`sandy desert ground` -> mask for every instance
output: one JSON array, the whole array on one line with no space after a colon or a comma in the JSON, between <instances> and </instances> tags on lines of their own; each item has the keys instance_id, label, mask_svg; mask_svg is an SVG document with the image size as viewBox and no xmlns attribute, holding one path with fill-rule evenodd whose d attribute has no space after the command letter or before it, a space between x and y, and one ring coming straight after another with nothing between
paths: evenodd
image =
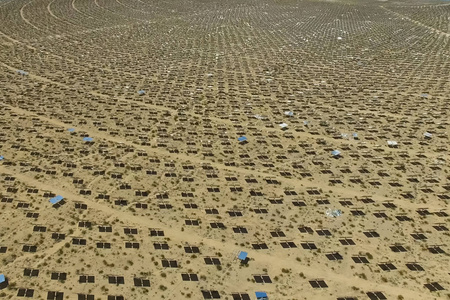
<instances>
[{"instance_id":1,"label":"sandy desert ground","mask_svg":"<svg viewBox=\"0 0 450 300\"><path fill-rule=\"evenodd\" d=\"M9 285L0 287L0 298L13 299L145 300L150 299L257 299L256 291L266 293L270 300L450 299L450 207L449 137L450 123L450 5L449 1L287 0L0 0L0 270ZM244 262L237 257L243 251L249 255Z\"/></svg>"}]
</instances>

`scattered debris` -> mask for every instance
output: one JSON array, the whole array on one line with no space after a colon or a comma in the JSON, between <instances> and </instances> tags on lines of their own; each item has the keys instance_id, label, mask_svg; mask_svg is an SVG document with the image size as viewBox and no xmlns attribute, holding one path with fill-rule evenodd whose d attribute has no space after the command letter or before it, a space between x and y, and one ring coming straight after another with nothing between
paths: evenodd
<instances>
[{"instance_id":1,"label":"scattered debris","mask_svg":"<svg viewBox=\"0 0 450 300\"><path fill-rule=\"evenodd\" d=\"M20 75L25 76L29 74L29 73L23 70L17 70L17 73Z\"/></svg>"},{"instance_id":2,"label":"scattered debris","mask_svg":"<svg viewBox=\"0 0 450 300\"><path fill-rule=\"evenodd\" d=\"M286 130L288 128L288 124L285 123L282 123L278 125L280 126L282 130Z\"/></svg>"},{"instance_id":3,"label":"scattered debris","mask_svg":"<svg viewBox=\"0 0 450 300\"><path fill-rule=\"evenodd\" d=\"M388 142L387 140L388 147L395 148L399 145L398 144L397 141L395 141L389 140Z\"/></svg>"},{"instance_id":4,"label":"scattered debris","mask_svg":"<svg viewBox=\"0 0 450 300\"><path fill-rule=\"evenodd\" d=\"M337 157L339 157L341 154L342 153L338 150L334 150L331 152L332 156Z\"/></svg>"},{"instance_id":5,"label":"scattered debris","mask_svg":"<svg viewBox=\"0 0 450 300\"><path fill-rule=\"evenodd\" d=\"M325 214L330 217L338 217L342 215L344 213L341 210L337 209L329 209L327 210L326 210Z\"/></svg>"}]
</instances>

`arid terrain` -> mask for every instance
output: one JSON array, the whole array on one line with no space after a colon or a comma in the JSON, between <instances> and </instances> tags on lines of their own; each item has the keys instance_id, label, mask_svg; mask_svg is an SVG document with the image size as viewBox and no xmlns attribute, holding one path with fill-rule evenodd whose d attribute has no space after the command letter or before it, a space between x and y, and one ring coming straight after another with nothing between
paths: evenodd
<instances>
[{"instance_id":1,"label":"arid terrain","mask_svg":"<svg viewBox=\"0 0 450 300\"><path fill-rule=\"evenodd\" d=\"M450 1L302 0L0 0L0 270L9 285L0 290L0 299L156 300L163 299L264 299L264 292L270 300L450 299L450 156ZM244 261L238 258L242 251L249 254Z\"/></svg>"}]
</instances>

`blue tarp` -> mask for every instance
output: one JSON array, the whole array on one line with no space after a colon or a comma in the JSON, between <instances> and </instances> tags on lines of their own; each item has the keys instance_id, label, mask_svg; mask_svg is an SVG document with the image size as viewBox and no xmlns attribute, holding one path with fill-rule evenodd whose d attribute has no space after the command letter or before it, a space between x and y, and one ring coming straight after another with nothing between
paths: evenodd
<instances>
[{"instance_id":1,"label":"blue tarp","mask_svg":"<svg viewBox=\"0 0 450 300\"><path fill-rule=\"evenodd\" d=\"M247 137L243 136L242 136L238 138L238 141L241 142L247 141Z\"/></svg>"},{"instance_id":2,"label":"blue tarp","mask_svg":"<svg viewBox=\"0 0 450 300\"><path fill-rule=\"evenodd\" d=\"M0 161L4 159L4 157L2 156L0 156Z\"/></svg>"},{"instance_id":3,"label":"blue tarp","mask_svg":"<svg viewBox=\"0 0 450 300\"><path fill-rule=\"evenodd\" d=\"M353 133L352 135L355 139L356 137L357 139L358 135L357 133Z\"/></svg>"},{"instance_id":4,"label":"blue tarp","mask_svg":"<svg viewBox=\"0 0 450 300\"><path fill-rule=\"evenodd\" d=\"M342 153L338 150L335 150L330 153L334 156L337 156L341 154Z\"/></svg>"},{"instance_id":5,"label":"blue tarp","mask_svg":"<svg viewBox=\"0 0 450 300\"><path fill-rule=\"evenodd\" d=\"M144 95L146 92L143 90L139 90L138 93L140 95Z\"/></svg>"},{"instance_id":6,"label":"blue tarp","mask_svg":"<svg viewBox=\"0 0 450 300\"><path fill-rule=\"evenodd\" d=\"M2 283L6 281L6 279L4 275L5 274L0 274L0 283Z\"/></svg>"},{"instance_id":7,"label":"blue tarp","mask_svg":"<svg viewBox=\"0 0 450 300\"><path fill-rule=\"evenodd\" d=\"M239 259L241 260L245 260L247 258L248 254L247 252L241 251L238 256Z\"/></svg>"},{"instance_id":8,"label":"blue tarp","mask_svg":"<svg viewBox=\"0 0 450 300\"><path fill-rule=\"evenodd\" d=\"M69 128L68 131L70 132L74 132L76 130L73 128Z\"/></svg>"},{"instance_id":9,"label":"blue tarp","mask_svg":"<svg viewBox=\"0 0 450 300\"><path fill-rule=\"evenodd\" d=\"M256 298L261 300L265 300L268 299L267 293L265 292L255 292Z\"/></svg>"},{"instance_id":10,"label":"blue tarp","mask_svg":"<svg viewBox=\"0 0 450 300\"><path fill-rule=\"evenodd\" d=\"M52 198L49 200L53 205L58 203L59 202L64 199L62 196L58 195L56 197Z\"/></svg>"},{"instance_id":11,"label":"blue tarp","mask_svg":"<svg viewBox=\"0 0 450 300\"><path fill-rule=\"evenodd\" d=\"M84 136L83 141L88 142L92 142L93 140L93 138L89 137L85 137Z\"/></svg>"}]
</instances>

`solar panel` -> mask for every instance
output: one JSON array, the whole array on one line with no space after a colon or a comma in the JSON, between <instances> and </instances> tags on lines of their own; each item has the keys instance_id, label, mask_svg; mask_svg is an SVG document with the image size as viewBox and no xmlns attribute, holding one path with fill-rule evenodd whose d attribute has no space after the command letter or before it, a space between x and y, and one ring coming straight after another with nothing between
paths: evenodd
<instances>
[{"instance_id":1,"label":"solar panel","mask_svg":"<svg viewBox=\"0 0 450 300\"><path fill-rule=\"evenodd\" d=\"M391 263L381 263L383 264L378 264L378 265L383 271L387 271L396 270L397 268Z\"/></svg>"},{"instance_id":2,"label":"solar panel","mask_svg":"<svg viewBox=\"0 0 450 300\"><path fill-rule=\"evenodd\" d=\"M331 236L331 232L329 230L325 229L321 230L316 230L316 233L320 236Z\"/></svg>"},{"instance_id":3,"label":"solar panel","mask_svg":"<svg viewBox=\"0 0 450 300\"><path fill-rule=\"evenodd\" d=\"M402 222L405 221L412 221L412 219L407 216L403 215L399 215L395 216L397 218L397 220Z\"/></svg>"},{"instance_id":4,"label":"solar panel","mask_svg":"<svg viewBox=\"0 0 450 300\"><path fill-rule=\"evenodd\" d=\"M271 276L265 275L255 275L253 276L256 283L272 283L272 281L270 277Z\"/></svg>"},{"instance_id":5,"label":"solar panel","mask_svg":"<svg viewBox=\"0 0 450 300\"><path fill-rule=\"evenodd\" d=\"M410 235L416 240L424 240L428 238L424 235L425 234L420 233L414 233Z\"/></svg>"},{"instance_id":6,"label":"solar panel","mask_svg":"<svg viewBox=\"0 0 450 300\"><path fill-rule=\"evenodd\" d=\"M284 248L297 248L297 245L293 242L281 242L280 245Z\"/></svg>"},{"instance_id":7,"label":"solar panel","mask_svg":"<svg viewBox=\"0 0 450 300\"><path fill-rule=\"evenodd\" d=\"M65 238L65 234L57 233L52 233L52 239L59 240L64 240Z\"/></svg>"},{"instance_id":8,"label":"solar panel","mask_svg":"<svg viewBox=\"0 0 450 300\"><path fill-rule=\"evenodd\" d=\"M376 218L388 218L387 214L383 212L375 212L374 215Z\"/></svg>"},{"instance_id":9,"label":"solar panel","mask_svg":"<svg viewBox=\"0 0 450 300\"><path fill-rule=\"evenodd\" d=\"M199 220L185 220L185 224L188 225L195 226L199 226Z\"/></svg>"},{"instance_id":10,"label":"solar panel","mask_svg":"<svg viewBox=\"0 0 450 300\"><path fill-rule=\"evenodd\" d=\"M390 246L390 249L394 252L398 253L399 252L407 252L406 248L402 247L404 246L398 245L392 245L394 246Z\"/></svg>"},{"instance_id":11,"label":"solar panel","mask_svg":"<svg viewBox=\"0 0 450 300\"><path fill-rule=\"evenodd\" d=\"M37 250L37 246L29 245L24 245L22 249L23 252L36 252Z\"/></svg>"},{"instance_id":12,"label":"solar panel","mask_svg":"<svg viewBox=\"0 0 450 300\"><path fill-rule=\"evenodd\" d=\"M269 233L272 235L270 236L275 237L286 237L285 233L282 231L273 231Z\"/></svg>"},{"instance_id":13,"label":"solar panel","mask_svg":"<svg viewBox=\"0 0 450 300\"><path fill-rule=\"evenodd\" d=\"M312 228L308 227L300 227L297 229L301 232L299 233L304 233L313 234L313 232Z\"/></svg>"},{"instance_id":14,"label":"solar panel","mask_svg":"<svg viewBox=\"0 0 450 300\"><path fill-rule=\"evenodd\" d=\"M204 299L219 299L220 297L220 295L218 291L212 290L203 290L201 291Z\"/></svg>"},{"instance_id":15,"label":"solar panel","mask_svg":"<svg viewBox=\"0 0 450 300\"><path fill-rule=\"evenodd\" d=\"M372 238L377 238L381 236L375 231L368 231L366 232L362 232L367 236L365 237Z\"/></svg>"},{"instance_id":16,"label":"solar panel","mask_svg":"<svg viewBox=\"0 0 450 300\"><path fill-rule=\"evenodd\" d=\"M304 207L308 205L303 201L294 201L291 203L295 206L300 207Z\"/></svg>"},{"instance_id":17,"label":"solar panel","mask_svg":"<svg viewBox=\"0 0 450 300\"><path fill-rule=\"evenodd\" d=\"M181 276L182 276L182 280L185 281L190 281L190 274L184 273L182 273Z\"/></svg>"},{"instance_id":18,"label":"solar panel","mask_svg":"<svg viewBox=\"0 0 450 300\"><path fill-rule=\"evenodd\" d=\"M186 253L200 253L200 251L198 247L192 246L187 246L185 247L184 248Z\"/></svg>"},{"instance_id":19,"label":"solar panel","mask_svg":"<svg viewBox=\"0 0 450 300\"><path fill-rule=\"evenodd\" d=\"M17 296L20 297L25 297L32 298L34 295L34 290L32 289L21 288L19 289L18 290Z\"/></svg>"},{"instance_id":20,"label":"solar panel","mask_svg":"<svg viewBox=\"0 0 450 300\"><path fill-rule=\"evenodd\" d=\"M95 276L80 275L82 276L79 277L79 283L95 283Z\"/></svg>"},{"instance_id":21,"label":"solar panel","mask_svg":"<svg viewBox=\"0 0 450 300\"><path fill-rule=\"evenodd\" d=\"M368 299L375 300L385 300L387 299L382 292L367 292L366 295L370 298Z\"/></svg>"},{"instance_id":22,"label":"solar panel","mask_svg":"<svg viewBox=\"0 0 450 300\"><path fill-rule=\"evenodd\" d=\"M434 228L438 231L449 231L449 230L446 226L442 225L436 225L432 227Z\"/></svg>"},{"instance_id":23,"label":"solar panel","mask_svg":"<svg viewBox=\"0 0 450 300\"><path fill-rule=\"evenodd\" d=\"M25 268L24 271L24 276L35 277L37 277L39 274L39 270L37 269L33 269Z\"/></svg>"},{"instance_id":24,"label":"solar panel","mask_svg":"<svg viewBox=\"0 0 450 300\"><path fill-rule=\"evenodd\" d=\"M248 230L244 227L240 227L241 226L237 227L233 227L233 231L234 233L238 233L247 234L248 232Z\"/></svg>"},{"instance_id":25,"label":"solar panel","mask_svg":"<svg viewBox=\"0 0 450 300\"><path fill-rule=\"evenodd\" d=\"M205 264L210 265L221 265L220 259L218 258L208 257L206 257L204 258Z\"/></svg>"},{"instance_id":26,"label":"solar panel","mask_svg":"<svg viewBox=\"0 0 450 300\"><path fill-rule=\"evenodd\" d=\"M87 244L87 240L85 239L75 238L72 240L72 244L75 245L83 245L83 246Z\"/></svg>"},{"instance_id":27,"label":"solar panel","mask_svg":"<svg viewBox=\"0 0 450 300\"><path fill-rule=\"evenodd\" d=\"M350 211L353 216L364 216L365 214L363 211L359 210L352 210Z\"/></svg>"},{"instance_id":28,"label":"solar panel","mask_svg":"<svg viewBox=\"0 0 450 300\"><path fill-rule=\"evenodd\" d=\"M439 217L447 217L450 215L448 214L447 213L443 211L438 211L440 212L435 212L434 214Z\"/></svg>"},{"instance_id":29,"label":"solar panel","mask_svg":"<svg viewBox=\"0 0 450 300\"><path fill-rule=\"evenodd\" d=\"M424 271L424 268L420 265L416 263L407 263L406 265L409 270L414 271Z\"/></svg>"},{"instance_id":30,"label":"solar panel","mask_svg":"<svg viewBox=\"0 0 450 300\"><path fill-rule=\"evenodd\" d=\"M125 248L132 249L138 249L140 248L140 244L136 242L126 242L125 244Z\"/></svg>"},{"instance_id":31,"label":"solar panel","mask_svg":"<svg viewBox=\"0 0 450 300\"><path fill-rule=\"evenodd\" d=\"M100 226L98 227L99 231L100 232L112 232L112 227L110 226Z\"/></svg>"},{"instance_id":32,"label":"solar panel","mask_svg":"<svg viewBox=\"0 0 450 300\"><path fill-rule=\"evenodd\" d=\"M446 290L437 282L431 282L433 283L424 284L424 287L428 288L429 290L433 292L435 291Z\"/></svg>"},{"instance_id":33,"label":"solar panel","mask_svg":"<svg viewBox=\"0 0 450 300\"><path fill-rule=\"evenodd\" d=\"M166 243L155 243L153 244L155 249L158 250L169 250L169 245Z\"/></svg>"},{"instance_id":34,"label":"solar panel","mask_svg":"<svg viewBox=\"0 0 450 300\"><path fill-rule=\"evenodd\" d=\"M198 280L198 276L197 274L189 273L182 273L181 276L182 276L182 280L185 281L198 281L199 279Z\"/></svg>"},{"instance_id":35,"label":"solar panel","mask_svg":"<svg viewBox=\"0 0 450 300\"><path fill-rule=\"evenodd\" d=\"M108 298L106 299L111 300L123 300L126 299L122 296L120 296L108 295Z\"/></svg>"},{"instance_id":36,"label":"solar panel","mask_svg":"<svg viewBox=\"0 0 450 300\"><path fill-rule=\"evenodd\" d=\"M225 229L225 225L223 223L219 222L213 222L215 223L210 223L211 228L216 228Z\"/></svg>"},{"instance_id":37,"label":"solar panel","mask_svg":"<svg viewBox=\"0 0 450 300\"><path fill-rule=\"evenodd\" d=\"M342 255L341 255L337 252L333 253L326 254L326 257L330 260L341 260L343 259Z\"/></svg>"},{"instance_id":38,"label":"solar panel","mask_svg":"<svg viewBox=\"0 0 450 300\"><path fill-rule=\"evenodd\" d=\"M249 295L250 294L244 293L233 293L231 294L233 299L234 300L249 300L251 299Z\"/></svg>"},{"instance_id":39,"label":"solar panel","mask_svg":"<svg viewBox=\"0 0 450 300\"><path fill-rule=\"evenodd\" d=\"M138 234L138 230L135 228L124 228L124 233L129 235L133 235Z\"/></svg>"},{"instance_id":40,"label":"solar panel","mask_svg":"<svg viewBox=\"0 0 450 300\"><path fill-rule=\"evenodd\" d=\"M268 247L266 243L256 243L252 244L253 249L258 250L264 249L268 249Z\"/></svg>"},{"instance_id":41,"label":"solar panel","mask_svg":"<svg viewBox=\"0 0 450 300\"><path fill-rule=\"evenodd\" d=\"M95 296L91 294L78 294L78 300L95 300Z\"/></svg>"},{"instance_id":42,"label":"solar panel","mask_svg":"<svg viewBox=\"0 0 450 300\"><path fill-rule=\"evenodd\" d=\"M150 236L164 236L164 231L156 229L151 229L150 232Z\"/></svg>"},{"instance_id":43,"label":"solar panel","mask_svg":"<svg viewBox=\"0 0 450 300\"><path fill-rule=\"evenodd\" d=\"M59 272L53 272L51 275L51 279L54 280L60 280L62 281L67 279L67 273Z\"/></svg>"},{"instance_id":44,"label":"solar panel","mask_svg":"<svg viewBox=\"0 0 450 300\"><path fill-rule=\"evenodd\" d=\"M387 208L389 208L394 209L398 207L394 204L395 203L390 202L385 202L381 203Z\"/></svg>"},{"instance_id":45,"label":"solar panel","mask_svg":"<svg viewBox=\"0 0 450 300\"><path fill-rule=\"evenodd\" d=\"M347 246L352 246L356 245L355 243L352 239L348 239L349 238L345 239L340 239L339 241L342 245Z\"/></svg>"},{"instance_id":46,"label":"solar panel","mask_svg":"<svg viewBox=\"0 0 450 300\"><path fill-rule=\"evenodd\" d=\"M64 296L64 293L63 292L59 292L49 291L47 295L47 300L63 300Z\"/></svg>"},{"instance_id":47,"label":"solar panel","mask_svg":"<svg viewBox=\"0 0 450 300\"><path fill-rule=\"evenodd\" d=\"M442 254L446 252L438 246L432 246L434 247L429 247L428 250L433 254Z\"/></svg>"},{"instance_id":48,"label":"solar panel","mask_svg":"<svg viewBox=\"0 0 450 300\"><path fill-rule=\"evenodd\" d=\"M360 256L353 256L352 259L355 263L369 263L368 259L366 257Z\"/></svg>"},{"instance_id":49,"label":"solar panel","mask_svg":"<svg viewBox=\"0 0 450 300\"><path fill-rule=\"evenodd\" d=\"M304 242L302 243L301 244L302 248L308 250L316 250L317 248L317 247L314 243L310 242Z\"/></svg>"},{"instance_id":50,"label":"solar panel","mask_svg":"<svg viewBox=\"0 0 450 300\"><path fill-rule=\"evenodd\" d=\"M163 267L168 268L177 268L178 266L178 265L177 261L173 260L169 260L165 259L161 261Z\"/></svg>"},{"instance_id":51,"label":"solar panel","mask_svg":"<svg viewBox=\"0 0 450 300\"><path fill-rule=\"evenodd\" d=\"M33 227L33 231L36 232L46 232L47 228L44 226L39 226L37 225Z\"/></svg>"},{"instance_id":52,"label":"solar panel","mask_svg":"<svg viewBox=\"0 0 450 300\"><path fill-rule=\"evenodd\" d=\"M313 280L309 281L310 285L314 288L327 288L328 286L325 282L324 280Z\"/></svg>"},{"instance_id":53,"label":"solar panel","mask_svg":"<svg viewBox=\"0 0 450 300\"><path fill-rule=\"evenodd\" d=\"M134 286L139 287L150 287L150 280L142 278L134 278L133 280L134 282Z\"/></svg>"}]
</instances>

